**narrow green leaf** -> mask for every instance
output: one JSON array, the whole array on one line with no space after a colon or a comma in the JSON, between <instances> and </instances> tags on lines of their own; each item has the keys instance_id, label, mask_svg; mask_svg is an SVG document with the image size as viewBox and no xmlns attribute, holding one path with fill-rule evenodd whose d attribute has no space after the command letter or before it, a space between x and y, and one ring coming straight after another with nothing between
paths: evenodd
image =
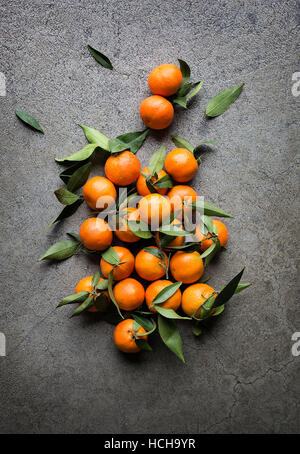
<instances>
[{"instance_id":1,"label":"narrow green leaf","mask_svg":"<svg viewBox=\"0 0 300 454\"><path fill-rule=\"evenodd\" d=\"M118 255L113 247L109 247L106 251L102 253L102 258L108 263L112 265L117 266L120 264L120 260L119 255Z\"/></svg>"},{"instance_id":2,"label":"narrow green leaf","mask_svg":"<svg viewBox=\"0 0 300 454\"><path fill-rule=\"evenodd\" d=\"M189 92L194 84L191 82L187 82L189 83L182 84L180 88L176 94L178 99L182 97L182 98L186 97L186 96Z\"/></svg>"},{"instance_id":3,"label":"narrow green leaf","mask_svg":"<svg viewBox=\"0 0 300 454\"><path fill-rule=\"evenodd\" d=\"M215 301L215 305L216 307L226 303L234 294L237 288L244 271L244 267L239 274L237 274L221 291L218 295Z\"/></svg>"},{"instance_id":4,"label":"narrow green leaf","mask_svg":"<svg viewBox=\"0 0 300 454\"><path fill-rule=\"evenodd\" d=\"M81 245L79 242L71 240L65 240L56 243L47 250L39 259L39 261L47 259L48 260L63 260L70 257L76 253L80 249Z\"/></svg>"},{"instance_id":5,"label":"narrow green leaf","mask_svg":"<svg viewBox=\"0 0 300 454\"><path fill-rule=\"evenodd\" d=\"M184 230L180 227L177 225L163 225L157 230L160 232L169 236L175 236L173 237L182 236L189 236L193 233Z\"/></svg>"},{"instance_id":6,"label":"narrow green leaf","mask_svg":"<svg viewBox=\"0 0 300 454\"><path fill-rule=\"evenodd\" d=\"M92 143L87 145L82 149L64 158L56 158L54 159L58 162L73 161L83 161L89 158L93 153L98 146L97 144Z\"/></svg>"},{"instance_id":7,"label":"narrow green leaf","mask_svg":"<svg viewBox=\"0 0 300 454\"><path fill-rule=\"evenodd\" d=\"M63 188L57 189L59 190L54 191L54 193L61 204L66 205L71 205L77 201L80 198L79 195L73 193L62 187Z\"/></svg>"},{"instance_id":8,"label":"narrow green leaf","mask_svg":"<svg viewBox=\"0 0 300 454\"><path fill-rule=\"evenodd\" d=\"M90 53L98 63L102 66L107 69L113 70L113 67L108 57L101 53L100 52L89 45L87 46Z\"/></svg>"},{"instance_id":9,"label":"narrow green leaf","mask_svg":"<svg viewBox=\"0 0 300 454\"><path fill-rule=\"evenodd\" d=\"M204 264L205 269L214 257L220 250L221 249L220 242L218 238L214 238L214 242L215 246L205 258L204 263Z\"/></svg>"},{"instance_id":10,"label":"narrow green leaf","mask_svg":"<svg viewBox=\"0 0 300 454\"><path fill-rule=\"evenodd\" d=\"M191 317L180 316L180 315L176 313L173 309L167 309L162 307L158 305L154 305L155 308L159 314L166 318L171 319L178 319L191 320Z\"/></svg>"},{"instance_id":11,"label":"narrow green leaf","mask_svg":"<svg viewBox=\"0 0 300 454\"><path fill-rule=\"evenodd\" d=\"M166 154L166 149L165 145L162 145L151 157L150 159L148 168L151 176L154 176L155 172L157 175L163 168L165 158Z\"/></svg>"},{"instance_id":12,"label":"narrow green leaf","mask_svg":"<svg viewBox=\"0 0 300 454\"><path fill-rule=\"evenodd\" d=\"M224 310L225 307L224 304L221 305L215 308L215 311L210 315L214 316L217 316L221 314Z\"/></svg>"},{"instance_id":13,"label":"narrow green leaf","mask_svg":"<svg viewBox=\"0 0 300 454\"><path fill-rule=\"evenodd\" d=\"M239 96L241 94L244 84L244 83L237 85L232 87L221 92L212 98L209 102L206 107L206 115L210 117L215 117L220 115L224 113Z\"/></svg>"},{"instance_id":14,"label":"narrow green leaf","mask_svg":"<svg viewBox=\"0 0 300 454\"><path fill-rule=\"evenodd\" d=\"M156 330L156 324L154 320L152 319L151 318L152 322L152 326L150 330L146 330L146 333L136 333L135 336L138 337L142 338L151 334ZM140 328L140 325L135 319L134 323L137 323Z\"/></svg>"},{"instance_id":15,"label":"narrow green leaf","mask_svg":"<svg viewBox=\"0 0 300 454\"><path fill-rule=\"evenodd\" d=\"M76 316L77 316L84 311L93 305L94 301L93 302L94 298L93 296L90 296L72 313L71 317Z\"/></svg>"},{"instance_id":16,"label":"narrow green leaf","mask_svg":"<svg viewBox=\"0 0 300 454\"><path fill-rule=\"evenodd\" d=\"M83 203L83 199L78 199L77 201L70 205L65 206L59 215L52 221L50 223L47 228L48 229L55 223L69 217L75 213L80 205Z\"/></svg>"},{"instance_id":17,"label":"narrow green leaf","mask_svg":"<svg viewBox=\"0 0 300 454\"><path fill-rule=\"evenodd\" d=\"M76 163L71 165L63 170L59 175L59 176L64 183L67 184L71 177L78 168L82 166L82 162L76 162Z\"/></svg>"},{"instance_id":18,"label":"narrow green leaf","mask_svg":"<svg viewBox=\"0 0 300 454\"><path fill-rule=\"evenodd\" d=\"M146 351L152 351L152 349L148 342L144 339L140 338L141 339L136 339L135 342L140 349Z\"/></svg>"},{"instance_id":19,"label":"narrow green leaf","mask_svg":"<svg viewBox=\"0 0 300 454\"><path fill-rule=\"evenodd\" d=\"M204 82L203 80L199 82L198 82L195 84L196 86L194 90L187 95L187 99L190 99L196 95L200 90L201 89Z\"/></svg>"},{"instance_id":20,"label":"narrow green leaf","mask_svg":"<svg viewBox=\"0 0 300 454\"><path fill-rule=\"evenodd\" d=\"M94 304L98 311L102 313L107 311L109 305L109 301L107 295L104 293L102 293L95 299Z\"/></svg>"},{"instance_id":21,"label":"narrow green leaf","mask_svg":"<svg viewBox=\"0 0 300 454\"><path fill-rule=\"evenodd\" d=\"M102 279L101 281L97 282L97 284L95 286L95 290L101 291L103 290L107 290L108 288L108 279Z\"/></svg>"},{"instance_id":22,"label":"narrow green leaf","mask_svg":"<svg viewBox=\"0 0 300 454\"><path fill-rule=\"evenodd\" d=\"M141 238L148 239L152 238L152 233L150 232L147 224L141 221L127 220L127 224L130 230L137 236Z\"/></svg>"},{"instance_id":23,"label":"narrow green leaf","mask_svg":"<svg viewBox=\"0 0 300 454\"><path fill-rule=\"evenodd\" d=\"M199 258L203 259L208 256L213 252L217 245L217 243L215 242L199 256L201 257Z\"/></svg>"},{"instance_id":24,"label":"narrow green leaf","mask_svg":"<svg viewBox=\"0 0 300 454\"><path fill-rule=\"evenodd\" d=\"M93 128L80 124L79 125L82 129L84 132L87 139L90 143L96 144L101 148L107 151L109 151L109 141L110 139L99 131Z\"/></svg>"},{"instance_id":25,"label":"narrow green leaf","mask_svg":"<svg viewBox=\"0 0 300 454\"><path fill-rule=\"evenodd\" d=\"M144 250L144 251L149 253L158 258L162 260L164 260L164 255L162 251L159 248L155 247L146 247L142 249Z\"/></svg>"},{"instance_id":26,"label":"narrow green leaf","mask_svg":"<svg viewBox=\"0 0 300 454\"><path fill-rule=\"evenodd\" d=\"M171 188L173 187L173 183L171 177L168 175L164 175L163 177L158 180L154 183L155 188Z\"/></svg>"},{"instance_id":27,"label":"narrow green leaf","mask_svg":"<svg viewBox=\"0 0 300 454\"><path fill-rule=\"evenodd\" d=\"M23 122L31 127L36 130L44 134L44 131L39 123L34 117L27 113L23 111L17 110L15 110L15 112L18 118L22 120Z\"/></svg>"},{"instance_id":28,"label":"narrow green leaf","mask_svg":"<svg viewBox=\"0 0 300 454\"><path fill-rule=\"evenodd\" d=\"M250 286L252 284L250 283L239 283L235 291L235 294L238 294L239 293Z\"/></svg>"},{"instance_id":29,"label":"narrow green leaf","mask_svg":"<svg viewBox=\"0 0 300 454\"><path fill-rule=\"evenodd\" d=\"M195 321L192 327L192 331L194 335L198 337L199 336L203 333L202 332L201 326L198 321Z\"/></svg>"},{"instance_id":30,"label":"narrow green leaf","mask_svg":"<svg viewBox=\"0 0 300 454\"><path fill-rule=\"evenodd\" d=\"M136 322L144 328L147 332L152 330L153 326L153 322L145 317L142 316L138 314L132 313L132 316Z\"/></svg>"},{"instance_id":31,"label":"narrow green leaf","mask_svg":"<svg viewBox=\"0 0 300 454\"><path fill-rule=\"evenodd\" d=\"M71 176L67 184L67 189L72 192L74 192L85 184L89 176L92 164L90 161L77 169Z\"/></svg>"},{"instance_id":32,"label":"narrow green leaf","mask_svg":"<svg viewBox=\"0 0 300 454\"><path fill-rule=\"evenodd\" d=\"M194 318L197 320L203 320L209 317L210 317L213 305L214 305L215 301L215 297L216 296L212 295L201 305L195 310L192 316ZM195 316L201 307L200 315L199 317Z\"/></svg>"},{"instance_id":33,"label":"narrow green leaf","mask_svg":"<svg viewBox=\"0 0 300 454\"><path fill-rule=\"evenodd\" d=\"M94 288L98 282L100 278L100 274L101 273L97 272L93 275L92 282L92 287Z\"/></svg>"},{"instance_id":34,"label":"narrow green leaf","mask_svg":"<svg viewBox=\"0 0 300 454\"><path fill-rule=\"evenodd\" d=\"M190 68L188 64L184 61L180 59L178 59L179 65L180 63L180 68L182 75L182 85L186 84L189 81L190 77Z\"/></svg>"},{"instance_id":35,"label":"narrow green leaf","mask_svg":"<svg viewBox=\"0 0 300 454\"><path fill-rule=\"evenodd\" d=\"M234 217L232 216L221 209L207 202L201 201L197 201L190 204L189 205L194 209L195 209L200 212L204 212L202 213L206 215L209 216L226 217L230 218Z\"/></svg>"},{"instance_id":36,"label":"narrow green leaf","mask_svg":"<svg viewBox=\"0 0 300 454\"><path fill-rule=\"evenodd\" d=\"M108 276L108 292L110 297L118 312L119 315L123 320L124 318L121 312L117 302L114 296L112 287L113 283L113 270L111 270Z\"/></svg>"},{"instance_id":37,"label":"narrow green leaf","mask_svg":"<svg viewBox=\"0 0 300 454\"><path fill-rule=\"evenodd\" d=\"M63 306L67 304L70 304L77 303L85 301L89 294L90 293L86 291L82 291L77 293L66 297L62 300L60 302L57 307L57 308Z\"/></svg>"},{"instance_id":38,"label":"narrow green leaf","mask_svg":"<svg viewBox=\"0 0 300 454\"><path fill-rule=\"evenodd\" d=\"M163 341L167 347L181 359L181 361L185 362L182 351L182 342L180 334L173 320L167 319L158 315L158 327L160 336Z\"/></svg>"},{"instance_id":39,"label":"narrow green leaf","mask_svg":"<svg viewBox=\"0 0 300 454\"><path fill-rule=\"evenodd\" d=\"M149 131L149 129L141 131L133 132L123 134L109 141L109 149L111 153L121 152L128 149L135 154L139 150L143 143Z\"/></svg>"},{"instance_id":40,"label":"narrow green leaf","mask_svg":"<svg viewBox=\"0 0 300 454\"><path fill-rule=\"evenodd\" d=\"M186 140L180 137L176 136L172 136L172 140L177 147L180 148L184 148L188 150L189 150L192 154L194 149L193 145Z\"/></svg>"},{"instance_id":41,"label":"narrow green leaf","mask_svg":"<svg viewBox=\"0 0 300 454\"><path fill-rule=\"evenodd\" d=\"M153 300L151 305L160 304L164 302L175 294L182 284L182 282L178 282L171 284L160 291Z\"/></svg>"},{"instance_id":42,"label":"narrow green leaf","mask_svg":"<svg viewBox=\"0 0 300 454\"><path fill-rule=\"evenodd\" d=\"M187 98L185 97L178 97L173 100L173 102L183 107L183 108L187 108Z\"/></svg>"}]
</instances>

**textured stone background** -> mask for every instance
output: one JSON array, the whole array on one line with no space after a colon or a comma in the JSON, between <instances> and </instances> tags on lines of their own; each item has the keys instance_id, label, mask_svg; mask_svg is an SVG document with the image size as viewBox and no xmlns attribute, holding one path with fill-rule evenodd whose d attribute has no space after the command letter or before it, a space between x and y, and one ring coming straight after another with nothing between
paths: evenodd
<instances>
[{"instance_id":1,"label":"textured stone background","mask_svg":"<svg viewBox=\"0 0 300 454\"><path fill-rule=\"evenodd\" d=\"M0 431L6 433L144 433L299 432L299 358L291 356L291 333L300 330L298 294L296 290L297 182L296 170L299 141L297 137L299 100L291 95L292 73L300 70L297 55L297 1L218 2L159 0L25 2L5 0L0 3L1 43L1 70L7 77L7 97L0 98L1 110L1 301L0 330L7 336L7 357L0 358L1 398ZM142 128L137 106L148 93L146 78L152 68L163 62L175 62L178 56L190 63L194 79L204 78L206 84L187 112L178 107L173 125L165 132L152 134L138 154L144 164L163 139L171 150L170 135L177 133L196 143L200 138L219 141L218 150L207 154L193 184L205 199L236 215L227 223L230 233L228 249L209 269L211 284L217 288L246 265L245 280L253 282L252 287L232 300L225 313L201 339L195 339L184 322L180 326L184 341L185 366L158 341L154 341L155 353L128 357L117 351L112 342L113 326L90 317L68 318L71 309L55 310L57 302L72 291L79 278L97 271L97 263L84 255L56 264L37 263L37 258L68 231L76 231L88 212L84 205L72 218L45 234L44 228L61 208L52 193L60 184L55 156L63 156L79 149L85 144L85 138L76 124L80 122L99 129L111 137ZM221 117L208 121L204 115L206 102L220 90L245 81L245 89L238 101ZM45 137L29 130L14 115L15 108L31 112L46 129ZM89 43L111 57L116 71L103 70L90 56L85 46ZM101 175L102 165L98 159L92 173Z\"/></svg>"}]
</instances>

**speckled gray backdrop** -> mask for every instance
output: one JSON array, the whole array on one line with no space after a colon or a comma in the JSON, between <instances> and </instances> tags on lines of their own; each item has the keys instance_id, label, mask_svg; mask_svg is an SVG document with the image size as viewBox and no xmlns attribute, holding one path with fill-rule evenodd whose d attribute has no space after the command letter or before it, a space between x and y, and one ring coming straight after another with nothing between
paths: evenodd
<instances>
[{"instance_id":1,"label":"speckled gray backdrop","mask_svg":"<svg viewBox=\"0 0 300 454\"><path fill-rule=\"evenodd\" d=\"M236 1L224 2L158 0L92 1L1 1L0 5L1 41L1 71L6 75L7 95L1 98L1 299L0 330L7 338L7 357L0 357L0 431L6 433L166 433L299 432L299 388L300 358L291 355L291 335L300 329L298 293L296 289L297 197L298 181L296 175L300 98L291 96L292 74L300 70L297 49L297 1ZM230 234L228 249L210 268L211 284L217 288L246 265L245 280L254 282L252 287L232 300L225 313L202 338L195 339L184 322L180 326L184 341L185 366L159 342L154 342L155 352L132 358L117 352L112 341L113 326L90 317L67 318L71 309L56 310L55 306L62 297L71 293L79 278L97 271L97 263L82 255L54 265L37 263L37 258L68 231L77 231L89 210L84 206L70 219L45 234L45 226L61 209L52 192L60 185L55 157L66 155L79 149L86 143L78 122L97 128L111 137L143 127L138 112L139 103L148 93L146 78L152 68L163 62L175 62L179 56L190 63L194 79L204 78L204 87L187 112L178 107L173 125L163 133L152 134L138 154L144 165L163 139L171 150L170 135L176 133L195 143L201 138L219 141L218 151L207 153L193 185L207 200L234 214L235 218L227 222ZM245 89L238 101L221 117L208 121L204 115L206 102L218 91L245 81ZM14 115L15 108L31 112L46 129L45 137L28 129ZM112 72L101 68L86 51L88 43L109 55L116 69ZM93 174L103 174L99 159L93 169Z\"/></svg>"}]
</instances>

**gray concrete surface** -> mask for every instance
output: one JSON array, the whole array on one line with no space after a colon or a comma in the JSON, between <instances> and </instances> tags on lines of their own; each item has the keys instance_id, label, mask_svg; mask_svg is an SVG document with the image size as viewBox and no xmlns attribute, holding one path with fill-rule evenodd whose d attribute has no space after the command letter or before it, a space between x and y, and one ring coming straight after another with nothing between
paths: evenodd
<instances>
[{"instance_id":1,"label":"gray concrete surface","mask_svg":"<svg viewBox=\"0 0 300 454\"><path fill-rule=\"evenodd\" d=\"M291 96L292 74L300 70L297 49L297 1L226 2L134 0L116 1L1 1L0 5L1 70L7 79L7 96L0 98L1 162L1 295L0 328L7 338L7 357L0 357L1 402L0 429L2 433L269 433L299 433L299 388L300 358L291 355L291 335L300 329L298 293L296 287L296 270L298 223L297 182L297 151L299 147L299 98ZM204 78L204 87L187 112L177 108L175 120L169 130L151 135L138 154L144 164L163 139L171 150L170 135L182 135L195 144L199 139L217 140L220 144L217 151L206 154L193 186L209 201L234 214L235 218L227 222L230 234L228 249L209 269L211 284L218 287L246 265L245 280L253 283L251 288L235 297L213 328L196 340L185 323L180 324L186 360L185 366L158 341L154 341L155 353L128 358L117 351L112 342L113 326L90 317L68 318L70 309L55 310L57 302L72 291L79 278L97 271L97 263L82 254L60 264L40 264L36 260L52 243L64 237L65 231L77 231L89 210L83 205L73 217L45 234L44 228L61 208L52 193L60 184L55 156L62 156L79 149L86 143L78 122L97 128L111 137L143 127L138 112L139 103L148 94L146 78L152 68L163 62L175 62L178 57L190 62L194 79ZM220 90L245 81L244 92L234 106L221 117L208 121L204 115L206 102ZM14 115L15 108L31 112L46 129L45 137L29 130ZM85 47L89 43L111 57L115 71L103 70L91 57ZM92 174L102 174L102 163L98 159Z\"/></svg>"}]
</instances>

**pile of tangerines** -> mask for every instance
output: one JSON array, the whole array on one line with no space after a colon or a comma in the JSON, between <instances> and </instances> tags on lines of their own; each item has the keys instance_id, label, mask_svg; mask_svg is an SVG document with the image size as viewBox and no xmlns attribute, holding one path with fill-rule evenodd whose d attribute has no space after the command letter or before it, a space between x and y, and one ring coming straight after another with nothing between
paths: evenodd
<instances>
[{"instance_id":1,"label":"pile of tangerines","mask_svg":"<svg viewBox=\"0 0 300 454\"><path fill-rule=\"evenodd\" d=\"M224 223L216 219L201 223L191 231L185 230L183 220L194 212L197 194L187 183L197 174L198 162L193 153L185 148L175 148L165 155L165 151L161 148L148 167L142 169L138 157L129 150L111 154L104 167L106 177L96 176L87 180L83 187L83 198L91 209L99 213L99 200L106 212L118 202L117 188L135 184L139 202L135 208L120 202L117 209L115 235L123 246L113 245L113 232L109 222L99 216L90 217L81 224L79 235L83 246L91 251L100 251L102 256L100 262L101 273L82 278L77 285L74 294L62 300L59 306L71 303L80 303L74 314L78 314L84 310L104 313L110 306L119 312L120 321L114 331L114 343L122 352L132 353L149 348L148 337L156 327L155 318L158 314L158 323L161 336L166 345L182 359L179 335L174 326L174 319L190 319L197 323L221 312L220 305L213 307L219 292L201 280L204 270L204 257L217 241L219 248L225 247L228 240L228 232ZM164 64L154 69L149 76L148 83L153 95L145 99L140 106L141 117L148 128L163 129L169 126L173 119L174 111L172 103L166 98L176 94L182 83L182 72L176 65ZM141 248L135 256L129 248L144 239L151 243ZM186 243L185 238L188 233L194 236L194 243ZM141 281L131 276L134 271ZM172 335L176 341L172 345ZM186 286L182 292L181 285Z\"/></svg>"}]
</instances>

